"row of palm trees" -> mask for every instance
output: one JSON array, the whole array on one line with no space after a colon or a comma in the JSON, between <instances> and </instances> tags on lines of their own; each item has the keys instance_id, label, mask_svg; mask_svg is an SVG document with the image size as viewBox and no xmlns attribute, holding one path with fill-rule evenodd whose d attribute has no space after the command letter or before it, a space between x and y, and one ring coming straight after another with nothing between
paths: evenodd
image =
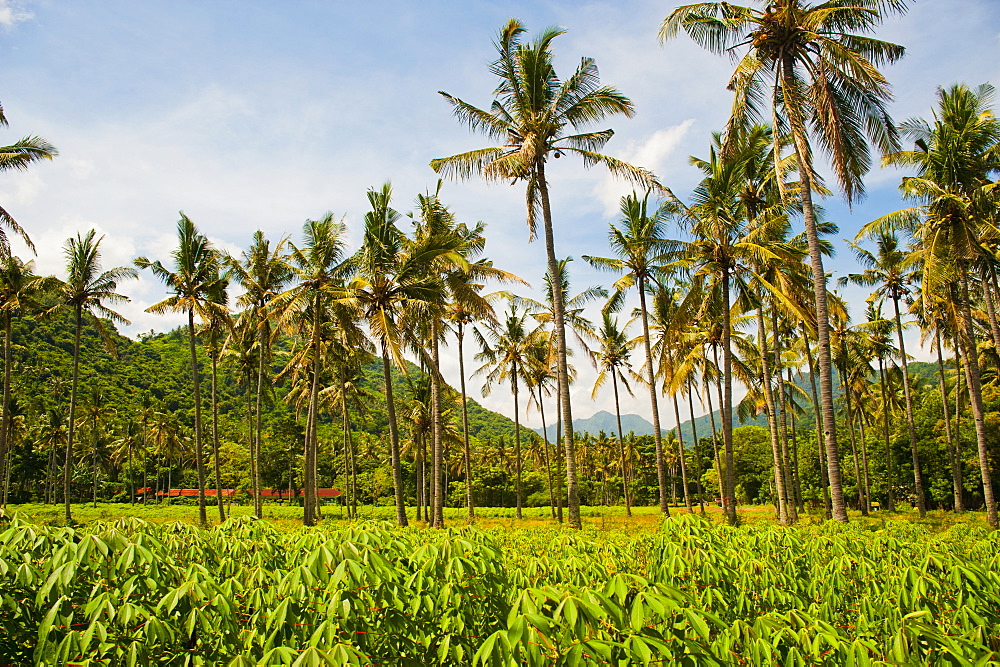
<instances>
[{"instance_id":1,"label":"row of palm trees","mask_svg":"<svg viewBox=\"0 0 1000 667\"><path fill-rule=\"evenodd\" d=\"M713 2L678 7L661 25L662 41L683 31L711 51L733 53L747 47L729 84L735 95L731 118L704 159L691 159L704 178L685 202L647 171L599 153L614 132L585 130L595 120L634 113L632 103L613 87L601 86L594 61L586 58L566 81L553 70L551 45L561 31L548 29L526 44L524 26L512 19L498 35L495 98L487 111L443 92L461 122L503 144L432 161L431 167L448 177L525 182L529 235L542 219L549 280L548 302L535 310L549 331L535 331L515 305L500 321L481 292L484 279L516 280L482 260L483 230L458 224L436 194L419 197L413 237L399 230L389 187L370 190L362 247L348 256L343 240L344 225L328 217L307 223L301 249L285 239L272 247L260 234L242 261L221 256L183 215L172 268L141 258L136 263L161 278L172 295L151 310L182 310L188 315L194 387L196 456L201 489L205 484L195 324L196 314L210 335L210 355L237 354L256 401L250 459L259 457L262 402L269 386L273 343L277 332L294 333L295 355L284 371L299 387L290 394L307 415L305 442L306 523L315 522L317 423L324 401L340 401L345 427L345 453L351 450L347 404L365 355L379 352L383 366L398 522L404 524L399 435L390 366L403 367L403 353L413 353L430 377L431 524L441 525L443 499L440 346L449 321L455 326L465 396L464 334L476 318L493 323L478 332L488 383L509 382L517 405L520 381L541 409L543 390L554 380L560 424L572 424L568 330L594 334L568 299L565 271L557 260L547 176L548 158L577 153L587 165L603 165L646 191L623 198L621 220L612 227L608 240L615 257L584 257L594 266L620 275L602 313L601 342L593 358L616 385L630 377L649 391L661 511L668 514L666 456L660 423L660 400L669 395L680 423L679 397L721 408L717 462L726 517L736 523L733 410L767 415L779 517L793 523L802 504L795 462L792 369L808 368L830 514L846 521L834 386L838 380L846 393L844 423L866 427L858 407L877 373L850 349L851 332L883 330L885 320L875 311L864 324L850 328L843 305L829 287L822 260L836 227L823 219L813 197L827 194L812 156L817 145L828 155L838 184L849 201L862 196L873 145L888 163L916 167L918 175L904 180L903 193L917 205L871 223L859 236L876 238L879 255L855 246L868 270L847 280L878 287L872 301L891 300L898 351L881 337L877 376L884 388L887 362L895 353L901 367L918 508L923 513L923 488L914 428L901 307L921 276L914 309L925 329L960 356L976 430L984 494L990 522L996 524L984 423L979 342L984 321L995 344L1000 344L995 312L996 131L990 88L943 90L933 123L916 120L897 127L888 116L889 86L877 67L901 58L904 48L870 37L886 14L905 12L905 0L864 0L847 7L778 0L758 9ZM580 526L574 434L566 427L561 440L569 524ZM630 288L637 287L642 335L629 340L615 318ZM236 279L244 290L238 323L225 326L225 283ZM113 270L101 295L78 308L77 318L115 298L115 283L132 269ZM626 352L641 344L644 355L640 370L630 375ZM749 399L734 407L734 379L750 389ZM467 424L463 425L466 477L470 458ZM791 221L801 216L806 232L792 236ZM676 223L684 238L669 239L667 224ZM916 141L913 151L900 150L901 136ZM75 244L97 247L92 234ZM543 362L529 364L532 347Z\"/></svg>"}]
</instances>

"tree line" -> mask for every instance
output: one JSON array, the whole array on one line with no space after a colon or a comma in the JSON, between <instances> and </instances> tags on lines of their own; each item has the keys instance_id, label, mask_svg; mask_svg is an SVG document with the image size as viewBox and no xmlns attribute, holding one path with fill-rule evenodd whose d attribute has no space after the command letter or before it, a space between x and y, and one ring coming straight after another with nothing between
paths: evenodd
<instances>
[{"instance_id":1,"label":"tree line","mask_svg":"<svg viewBox=\"0 0 1000 667\"><path fill-rule=\"evenodd\" d=\"M765 415L771 456L770 492L783 525L794 523L805 506L799 440L812 437L821 501L831 518L847 521L844 463L853 466L853 501L865 512L878 496L892 509L905 493L922 515L926 511L928 458L921 448L917 420L927 392L910 374L904 332L912 316L937 358L942 430L956 511L971 501L963 442L973 444L981 485L972 491L996 527L989 421L1000 333L996 315L997 162L999 134L991 86L941 88L932 117L894 124L887 111L891 88L877 68L903 57L903 47L871 37L886 15L906 12L905 0L867 0L846 6L779 0L760 8L701 2L676 9L662 22L660 39L667 42L683 32L713 53L738 53L731 118L702 157L690 159L703 178L685 200L647 170L600 153L614 132L586 128L608 117L635 113L631 101L615 88L601 84L594 60L585 58L565 81L553 69L552 43L562 31L549 29L527 42L522 24L509 20L495 40L497 87L488 111L443 92L458 120L501 144L430 161L444 178L502 180L525 187L528 233L533 239L540 219L546 251L546 294L542 302L485 290L488 282L524 282L484 258L485 226L460 223L436 193L418 196L411 233L403 233L389 184L369 190L362 244L352 255L344 243L346 224L330 215L305 223L300 243L257 236L239 259L218 252L183 213L170 264L138 257L134 266L102 271L94 232L67 241L67 281L27 278L29 289L55 289L57 307L73 312L76 329L64 468L67 520L74 433L80 326L88 316L117 320L118 283L145 269L163 281L169 296L148 310L187 315L200 518L207 519L204 491L211 475L220 486L216 392L218 361L233 354L252 401L246 413L253 426L248 448L254 490L259 490L264 396L275 381L290 381L289 399L304 415L302 443L305 523L315 522L320 413L333 410L340 414L346 478L352 480L351 402L358 400L359 369L377 357L381 362L391 476L397 522L406 526L401 421L414 423L430 453L418 487L431 525L443 525L446 438L460 416L444 409L439 347L454 334L460 361L462 465L469 516L474 516L472 461L466 418L465 334L472 330L487 387L509 384L518 421L522 390L540 411L554 394L558 423L572 426L570 336L600 370L595 393L610 377L617 408L620 389L648 391L653 426L652 453L659 508L668 515L670 488L678 476L687 508L704 499L705 468L714 469L726 518L736 524L737 468L734 416ZM618 277L609 290L597 286L571 297L566 260L558 260L547 176L550 159L571 155L631 181L639 190L621 199L621 216L609 229L610 257L585 256L581 259ZM837 229L814 200L831 194L817 168L816 149L827 155L838 188L850 202L859 198L876 150L884 163L913 170L900 186L908 207L867 224L851 245L863 269L838 281L874 288L862 321L854 323L823 266ZM580 527L577 437L565 427L552 450L544 437L546 469L557 463L554 495L564 498L570 526ZM712 456L690 455L702 445L664 436L660 409L671 409L679 426L684 398L693 420L695 402L722 413L707 442ZM408 354L419 361L428 383L427 411L399 417L391 374ZM636 478L621 430L614 435L622 502L629 508ZM516 506L521 511L524 452L520 427L513 430ZM210 391L207 426L201 396L199 344L207 353ZM912 485L904 484L893 440L901 438L909 448ZM292 340L288 361L276 375L271 368L278 334ZM592 299L606 299L597 326L586 320L583 306ZM627 296L634 288L640 305L625 324L620 320ZM227 286L239 284L238 317L230 314ZM5 363L4 424L9 424L9 364ZM749 389L741 404L733 400L734 381ZM30 277L28 266L8 254L8 263ZM812 425L796 417L811 404ZM6 428L0 428L0 452L7 451ZM796 373L810 380L807 390L794 381Z\"/></svg>"}]
</instances>

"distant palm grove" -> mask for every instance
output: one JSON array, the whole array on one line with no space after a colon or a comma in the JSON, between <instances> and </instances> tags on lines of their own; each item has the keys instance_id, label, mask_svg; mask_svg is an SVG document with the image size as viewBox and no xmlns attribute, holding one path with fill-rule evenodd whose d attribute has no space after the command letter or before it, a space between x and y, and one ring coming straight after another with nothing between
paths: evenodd
<instances>
[{"instance_id":1,"label":"distant palm grove","mask_svg":"<svg viewBox=\"0 0 1000 667\"><path fill-rule=\"evenodd\" d=\"M703 2L674 9L659 26L662 44L687 37L714 54L734 57L732 114L690 162L701 181L683 197L654 173L604 153L614 131L605 126L637 112L626 94L600 81L596 62L585 57L568 76L557 76L552 59L561 29L531 34L513 18L496 35L495 89L440 93L456 119L483 139L467 152L429 160L440 181L403 213L389 182L371 187L364 219L348 220L326 212L285 238L254 233L241 253L226 254L181 212L172 251L118 268L102 263L102 239L92 229L67 239L62 276L38 276L31 258L12 255L8 234L30 243L31 224L0 207L0 311L3 345L0 483L3 503L61 503L70 522L74 502L163 502L168 489L197 489L199 520L226 519L225 489L263 516L273 498L301 504L306 526L321 519L320 489L339 488L338 511L356 517L362 505L392 505L399 525L413 518L441 528L446 506L462 506L471 520L480 506L549 507L552 516L579 529L581 505L659 506L661 513L702 511L719 502L727 521L736 525L738 504L773 504L781 525L792 525L806 512L846 522L849 510L984 510L990 526L998 527L995 487L1000 443L1000 131L991 84L943 86L924 116L899 123L889 116L890 84L879 70L904 56L903 47L874 37L882 22L907 11L907 0L859 0L853 3L774 0L758 8ZM560 255L550 187L562 156L631 183L604 247L576 259ZM448 181L483 179L523 191L528 238L544 244L546 263L534 276L518 276L489 260L486 223L459 219L447 204ZM870 221L846 244L819 203L836 195L854 203L865 195L865 177L878 161L903 170L899 210ZM184 315L180 329L130 340L117 333L131 281L141 274L160 282L166 296L147 311ZM575 433L571 389L588 363L597 370L592 392L618 420L608 432ZM0 150L0 170L22 170L58 154L47 141L30 136ZM652 435L622 432L620 403L627 393L648 401ZM574 262L607 272L608 285L579 286L571 281ZM832 276L823 265L836 248L856 257L856 271ZM488 394L510 396L505 418L484 410L472 399ZM871 290L867 301L848 308L839 288ZM458 363L460 380L452 387L439 371L446 356ZM529 412L545 424L539 433L521 426ZM363 231L359 247L347 244L348 227ZM538 299L522 295L529 282L544 286Z\"/></svg>"}]
</instances>

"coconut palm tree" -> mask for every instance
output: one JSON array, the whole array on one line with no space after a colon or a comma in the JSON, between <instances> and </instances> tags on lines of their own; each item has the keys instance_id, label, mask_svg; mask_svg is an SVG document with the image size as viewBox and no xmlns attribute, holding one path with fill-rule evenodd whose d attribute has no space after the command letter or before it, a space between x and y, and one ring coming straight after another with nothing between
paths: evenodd
<instances>
[{"instance_id":1,"label":"coconut palm tree","mask_svg":"<svg viewBox=\"0 0 1000 667\"><path fill-rule=\"evenodd\" d=\"M209 317L203 324L201 332L207 338L205 347L210 363L210 399L212 418L212 446L217 505L220 523L225 520L225 511L222 500L222 493L219 436L218 387L218 364L226 338L226 333L232 330L233 321L228 312L220 310L211 313ZM224 288L215 292L212 298L217 299L217 304L226 307L228 296Z\"/></svg>"},{"instance_id":2,"label":"coconut palm tree","mask_svg":"<svg viewBox=\"0 0 1000 667\"><path fill-rule=\"evenodd\" d=\"M316 484L316 460L318 444L316 424L318 419L320 380L322 373L324 330L329 321L336 317L341 325L354 326L345 316L343 309L334 309L335 292L350 274L351 268L345 249L346 225L334 221L332 212L317 220L307 220L303 227L304 242L301 248L291 244L291 261L299 283L275 298L275 307L282 312L282 325L291 331L296 323L302 331L309 354L302 359L310 362L307 422L304 441L304 524L315 525L317 507Z\"/></svg>"},{"instance_id":3,"label":"coconut palm tree","mask_svg":"<svg viewBox=\"0 0 1000 667\"><path fill-rule=\"evenodd\" d=\"M84 235L68 239L64 246L68 277L57 289L59 303L48 311L50 315L63 308L72 310L74 321L74 350L64 469L64 494L65 516L67 523L72 522L70 503L70 487L75 429L75 414L79 375L79 364L81 333L84 320L88 319L102 337L106 346L113 350L113 343L104 323L106 319L118 324L129 324L128 320L106 306L105 303L126 303L129 298L116 292L119 281L137 277L133 268L119 267L102 272L100 246L103 236L97 239L95 230L91 230Z\"/></svg>"},{"instance_id":4,"label":"coconut palm tree","mask_svg":"<svg viewBox=\"0 0 1000 667\"><path fill-rule=\"evenodd\" d=\"M591 397L596 400L598 392L611 376L614 397L618 447L623 488L623 499L627 515L631 517L631 501L629 493L629 483L620 413L619 382L633 396L626 371L632 371L629 359L632 350L636 346L636 342L628 337L627 326L621 327L612 313L605 308L602 312L602 324L596 335L599 348L591 353L594 364L599 371L593 387Z\"/></svg>"},{"instance_id":5,"label":"coconut palm tree","mask_svg":"<svg viewBox=\"0 0 1000 667\"><path fill-rule=\"evenodd\" d=\"M162 314L169 312L183 312L187 314L189 346L194 404L194 430L195 462L198 476L199 494L199 521L203 524L207 523L205 492L205 472L202 442L202 427L199 364L196 342L195 315L205 322L221 318L226 312L224 296L228 281L220 272L221 256L206 237L199 232L192 221L182 211L177 225L178 245L171 253L173 270L169 269L158 260L152 261L145 257L136 258L134 262L139 268L148 269L165 284L170 294L167 298L147 308L147 312Z\"/></svg>"},{"instance_id":6,"label":"coconut palm tree","mask_svg":"<svg viewBox=\"0 0 1000 667\"><path fill-rule=\"evenodd\" d=\"M558 158L565 154L578 154L586 166L603 165L613 173L646 187L653 185L655 180L651 173L599 152L613 135L612 129L593 132L580 131L587 125L615 115L631 117L634 111L631 101L611 86L601 86L596 64L591 58L584 58L572 76L561 82L553 67L551 44L563 31L556 29L545 29L530 45L521 42L526 30L518 20L512 18L499 33L496 43L498 57L489 68L500 80L489 112L443 92L459 121L503 144L430 161L432 168L446 176L464 179L479 175L487 180L524 181L526 185L527 221L530 237L534 239L538 214L542 217L549 276L558 274L546 167L549 157ZM558 384L563 423L572 424L566 354L565 309L559 293L554 300L554 331L558 360ZM570 526L581 528L572 428L567 428L565 441Z\"/></svg>"},{"instance_id":7,"label":"coconut palm tree","mask_svg":"<svg viewBox=\"0 0 1000 667\"><path fill-rule=\"evenodd\" d=\"M748 46L728 85L735 93L727 135L770 117L777 128L787 129L793 143L800 186L796 190L802 209L812 267L817 328L822 422L830 479L834 519L848 521L841 485L834 408L827 286L813 193L820 181L814 167L813 146L817 144L830 156L836 177L849 202L864 195L863 177L870 168L869 140L884 154L898 149L897 133L886 108L891 99L890 85L876 67L897 61L904 53L904 47L871 38L886 13L905 13L909 0L859 0L849 3L816 2L809 0L768 0L761 9L720 2L702 2L676 8L661 24L660 41L672 40L682 28L698 44L714 53L732 55L739 47Z\"/></svg>"},{"instance_id":8,"label":"coconut palm tree","mask_svg":"<svg viewBox=\"0 0 1000 667\"><path fill-rule=\"evenodd\" d=\"M519 379L523 381L529 364L528 351L538 334L530 329L527 321L528 313L511 304L510 308L501 322L484 328L485 334L478 328L474 330L481 349L475 358L484 363L475 373L486 376L482 394L487 397L496 383L509 382L512 391L515 429L516 513L518 520L522 517L523 496L522 491L522 460L519 403L520 386Z\"/></svg>"},{"instance_id":9,"label":"coconut palm tree","mask_svg":"<svg viewBox=\"0 0 1000 667\"><path fill-rule=\"evenodd\" d=\"M901 365L904 379L903 383L908 431L914 474L915 491L918 511L922 519L926 514L926 504L915 431L913 403L910 386L907 355L904 340L900 301L910 294L910 285L919 277L917 265L918 256L900 247L900 241L895 235L883 233L875 236L877 251L874 253L854 243L850 243L858 261L865 269L862 273L850 274L839 281L843 284L850 283L867 287L877 287L869 299L874 300L890 299L893 305L894 320Z\"/></svg>"},{"instance_id":10,"label":"coconut palm tree","mask_svg":"<svg viewBox=\"0 0 1000 667\"><path fill-rule=\"evenodd\" d=\"M400 459L400 444L391 374L392 364L405 372L404 349L421 349L420 341L415 340L414 322L406 317L421 316L443 306L446 293L442 284L439 267L452 264L460 266L465 262L452 235L430 234L410 242L396 224L402 217L391 206L391 186L387 182L382 188L369 190L368 197L371 208L365 215L365 227L362 245L350 262L355 273L343 291L343 300L367 323L370 334L378 343L382 356L383 376L390 433L390 452L392 464L397 521L400 526L407 526ZM430 372L438 374L437 368L429 368Z\"/></svg>"},{"instance_id":11,"label":"coconut palm tree","mask_svg":"<svg viewBox=\"0 0 1000 667\"><path fill-rule=\"evenodd\" d=\"M988 84L971 89L963 84L940 90L932 123L922 119L910 119L900 127L903 135L914 141L914 149L890 153L884 160L886 164L915 167L918 175L904 178L900 187L905 197L916 202L915 206L883 216L863 227L858 237L904 229L921 249L923 291L936 293L954 283L957 287L949 297L956 305L958 313L958 333L973 416L988 521L993 528L1000 526L994 494L988 450L981 374L972 309L970 277L977 262L983 260L983 237L996 238L1000 233L996 225L993 177L1000 171L1000 122L992 111L995 89Z\"/></svg>"},{"instance_id":12,"label":"coconut palm tree","mask_svg":"<svg viewBox=\"0 0 1000 667\"><path fill-rule=\"evenodd\" d=\"M226 258L227 266L233 278L244 290L237 303L243 309L241 315L242 324L252 330L257 346L255 380L255 427L251 430L250 453L253 480L255 516L262 518L261 486L258 461L262 426L262 406L265 390L271 386L271 380L269 376L272 342L277 331L270 305L277 296L282 293L295 275L287 253L288 238L284 237L272 246L259 229L254 233L252 243L239 260L231 257Z\"/></svg>"},{"instance_id":13,"label":"coconut palm tree","mask_svg":"<svg viewBox=\"0 0 1000 667\"><path fill-rule=\"evenodd\" d=\"M24 262L11 254L5 258L0 258L0 324L4 333L2 402L0 402L0 461L5 461L9 448L6 438L8 418L8 408L11 398L10 382L11 378L12 324L15 317L33 311L41 310L42 306L40 299L58 283L52 278L39 278L33 274L34 262Z\"/></svg>"},{"instance_id":14,"label":"coconut palm tree","mask_svg":"<svg viewBox=\"0 0 1000 667\"><path fill-rule=\"evenodd\" d=\"M609 233L609 246L619 257L611 258L583 256L584 260L596 268L623 275L614 284L614 293L609 303L616 305L622 302L625 291L634 286L639 292L639 312L642 324L642 336L645 358L645 382L648 387L654 434L660 510L664 515L669 515L666 472L660 422L649 326L649 310L647 304L647 294L661 278L665 267L672 260L675 247L665 236L666 219L661 211L649 212L649 191L641 199L634 193L621 198L621 216L617 224L612 224Z\"/></svg>"}]
</instances>

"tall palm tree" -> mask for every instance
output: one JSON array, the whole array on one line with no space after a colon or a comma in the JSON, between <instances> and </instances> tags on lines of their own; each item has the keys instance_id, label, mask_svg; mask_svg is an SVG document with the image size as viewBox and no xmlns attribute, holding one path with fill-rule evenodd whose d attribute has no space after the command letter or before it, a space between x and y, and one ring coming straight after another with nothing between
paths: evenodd
<instances>
[{"instance_id":1,"label":"tall palm tree","mask_svg":"<svg viewBox=\"0 0 1000 667\"><path fill-rule=\"evenodd\" d=\"M669 515L666 472L658 403L649 326L649 309L647 305L647 294L661 278L666 265L673 259L674 245L665 238L666 219L660 210L652 213L648 209L650 192L640 198L634 193L621 199L621 216L617 224L612 224L609 233L609 246L619 257L611 258L583 256L584 260L597 268L624 275L613 284L615 290L610 303L616 305L621 303L625 291L634 286L638 289L645 361L645 370L653 424L660 511L665 515Z\"/></svg>"},{"instance_id":2,"label":"tall palm tree","mask_svg":"<svg viewBox=\"0 0 1000 667\"><path fill-rule=\"evenodd\" d=\"M370 333L377 341L381 352L390 436L390 452L392 464L397 521L400 526L407 526L400 459L400 444L391 374L392 364L405 371L404 348L416 349L422 346L414 340L415 324L407 319L407 315L427 313L443 305L446 294L437 268L444 264L463 265L465 261L458 250L453 236L432 234L410 242L396 224L402 217L391 206L391 186L387 182L382 188L369 190L368 197L371 208L365 215L365 227L362 245L350 262L355 273L343 291L344 303L352 307L367 322ZM431 373L438 373L437 368L430 368Z\"/></svg>"},{"instance_id":3,"label":"tall palm tree","mask_svg":"<svg viewBox=\"0 0 1000 667\"><path fill-rule=\"evenodd\" d=\"M205 348L209 358L210 366L210 399L212 418L212 447L216 494L216 501L220 522L225 521L225 511L222 500L221 468L220 457L218 394L218 364L226 338L226 332L232 330L233 322L228 312L224 310L218 310L211 313L208 319L204 321L201 332L207 338ZM215 299L217 304L225 307L229 298L225 289L219 289L211 298Z\"/></svg>"},{"instance_id":4,"label":"tall palm tree","mask_svg":"<svg viewBox=\"0 0 1000 667\"><path fill-rule=\"evenodd\" d=\"M63 250L67 261L67 278L58 289L59 304L48 312L53 313L57 309L71 309L74 319L74 348L66 449L64 464L64 494L65 516L67 523L72 522L70 503L70 487L75 429L75 414L79 375L80 341L83 321L88 318L109 348L113 350L113 342L102 320L107 319L118 324L129 324L128 320L106 306L104 302L115 303L128 303L129 298L116 292L119 281L137 277L133 268L120 267L101 272L101 261L100 244L104 237L96 238L95 230L90 230L83 236L67 239Z\"/></svg>"},{"instance_id":5,"label":"tall palm tree","mask_svg":"<svg viewBox=\"0 0 1000 667\"><path fill-rule=\"evenodd\" d=\"M272 302L285 288L295 275L286 249L288 241L287 237L281 239L272 247L270 241L259 230L254 233L251 246L243 252L241 261L227 256L227 265L233 277L245 291L238 299L238 305L243 309L241 319L245 320L244 324L253 330L257 348L257 356L255 400L255 424L250 441L250 454L253 479L255 516L262 518L261 486L259 470L260 443L262 426L262 406L265 388L271 385L269 374L272 342L276 332L270 307Z\"/></svg>"},{"instance_id":6,"label":"tall palm tree","mask_svg":"<svg viewBox=\"0 0 1000 667\"><path fill-rule=\"evenodd\" d=\"M0 399L0 461L5 461L9 447L7 441L7 427L11 393L10 386L11 378L12 324L15 317L33 311L40 310L42 305L40 300L47 291L55 287L56 283L53 278L39 278L33 274L34 262L24 262L11 254L4 258L0 257L0 323L4 336L3 359L3 376L2 399Z\"/></svg>"},{"instance_id":7,"label":"tall palm tree","mask_svg":"<svg viewBox=\"0 0 1000 667\"><path fill-rule=\"evenodd\" d=\"M623 488L623 500L627 515L631 517L631 501L629 493L629 482L620 412L619 381L632 396L626 372L631 370L629 359L632 350L636 345L635 341L628 339L627 326L621 327L612 313L605 308L602 312L602 323L597 335L599 349L592 352L592 358L599 371L594 384L591 396L595 400L600 389L606 382L609 375L612 381L617 431L617 439Z\"/></svg>"},{"instance_id":8,"label":"tall palm tree","mask_svg":"<svg viewBox=\"0 0 1000 667\"><path fill-rule=\"evenodd\" d=\"M822 421L835 519L847 522L840 475L834 407L827 286L813 193L820 181L814 169L813 146L817 143L830 157L837 180L849 202L864 195L863 177L870 167L869 140L884 154L898 149L897 133L886 109L891 98L890 85L876 67L896 61L904 55L904 47L869 37L881 23L885 13L905 13L909 0L859 0L849 3L814 2L809 0L768 0L761 9L720 2L704 2L678 7L663 21L659 35L662 42L674 38L682 28L695 42L714 53L731 55L742 46L748 47L728 84L735 94L727 135L769 116L777 127L786 128L792 139L800 184L797 192L802 208L812 268L817 329Z\"/></svg>"},{"instance_id":9,"label":"tall palm tree","mask_svg":"<svg viewBox=\"0 0 1000 667\"><path fill-rule=\"evenodd\" d=\"M0 172L15 171L25 171L32 163L44 160L50 160L58 155L57 149L45 140L36 136L28 136L9 146L0 147ZM33 253L35 248L29 236L8 211L0 206L0 260L6 261L10 255L10 249L7 230L12 231L20 237ZM0 108L0 127L7 127L8 123L2 108Z\"/></svg>"},{"instance_id":10,"label":"tall palm tree","mask_svg":"<svg viewBox=\"0 0 1000 667\"><path fill-rule=\"evenodd\" d=\"M315 525L317 509L316 478L318 400L323 358L322 349L325 327L332 317L339 317L342 324L349 324L340 310L334 311L332 304L336 297L334 292L350 274L350 264L345 252L346 225L334 221L332 212L317 220L307 220L303 227L304 242L301 248L291 244L291 258L299 283L276 298L276 307L283 311L282 321L286 328L297 320L302 324L309 351L307 358L311 364L307 420L304 443L304 524Z\"/></svg>"},{"instance_id":11,"label":"tall palm tree","mask_svg":"<svg viewBox=\"0 0 1000 667\"><path fill-rule=\"evenodd\" d=\"M107 396L101 387L92 387L90 393L82 407L83 417L81 421L83 425L89 423L93 483L92 492L93 507L96 507L98 492L98 473L99 443L105 436L107 422L116 415L117 411L107 403Z\"/></svg>"},{"instance_id":12,"label":"tall palm tree","mask_svg":"<svg viewBox=\"0 0 1000 667\"><path fill-rule=\"evenodd\" d=\"M867 287L878 287L869 298L876 300L888 298L892 301L896 333L902 371L908 433L911 451L918 512L922 519L926 514L926 504L915 430L913 400L911 393L907 356L903 333L904 326L901 318L900 301L909 296L911 283L919 277L916 265L917 256L900 247L899 239L894 234L876 234L876 254L854 243L850 243L858 261L866 269L861 273L851 274L841 279L841 283L851 283Z\"/></svg>"},{"instance_id":13,"label":"tall palm tree","mask_svg":"<svg viewBox=\"0 0 1000 667\"><path fill-rule=\"evenodd\" d=\"M557 275L557 263L546 167L548 158L571 154L579 155L586 166L605 165L612 173L647 187L653 185L655 179L651 173L599 152L614 134L612 130L583 132L582 127L615 115L633 116L634 109L630 100L612 87L600 85L596 62L585 57L572 76L561 82L553 67L551 44L563 31L556 29L546 29L530 45L521 42L526 30L518 20L512 18L500 31L496 43L498 57L489 68L500 80L489 112L443 92L459 121L503 144L430 161L433 169L445 175L462 179L480 175L487 180L524 181L526 185L527 221L530 238L534 238L538 213L542 218L549 275ZM562 296L555 293L554 330L558 360L558 383L563 423L572 424L566 353L567 347ZM572 428L566 428L565 440L570 526L581 528Z\"/></svg>"},{"instance_id":14,"label":"tall palm tree","mask_svg":"<svg viewBox=\"0 0 1000 667\"><path fill-rule=\"evenodd\" d=\"M921 251L923 291L935 293L951 284L956 286L950 297L958 311L958 335L973 416L988 521L993 528L1000 526L994 494L988 450L980 364L972 312L970 275L975 264L983 258L983 238L1000 236L996 225L993 177L1000 171L1000 124L991 107L995 92L992 86L984 85L971 89L963 84L940 90L932 123L922 119L910 119L900 127L904 136L914 141L914 149L888 154L884 163L917 168L917 176L904 177L900 187L905 197L916 202L916 206L886 215L863 227L858 237L902 229L910 234Z\"/></svg>"},{"instance_id":15,"label":"tall palm tree","mask_svg":"<svg viewBox=\"0 0 1000 667\"><path fill-rule=\"evenodd\" d=\"M735 507L735 473L732 444L733 325L734 306L754 299L754 294L764 291L790 309L796 308L779 287L772 284L757 270L763 265L774 263L793 264L799 262L799 254L794 247L779 241L786 223L783 215L760 215L755 219L747 218L750 211L739 198L746 184L744 150L734 150L729 155L713 146L707 160L693 160L706 175L692 193L692 204L686 205L672 197L667 209L691 232L692 240L681 243L682 254L678 264L691 274L691 287L679 309L694 313L691 317L677 316L677 322L703 319L716 308L722 318L720 347L722 354L721 376L722 381L721 412L726 475L721 481L725 511L729 522L735 524L738 520ZM771 432L778 496L783 497L784 492L777 440ZM781 521L788 522L784 513Z\"/></svg>"},{"instance_id":16,"label":"tall palm tree","mask_svg":"<svg viewBox=\"0 0 1000 667\"><path fill-rule=\"evenodd\" d=\"M522 518L523 495L522 490L522 460L519 403L519 380L523 380L528 363L528 350L537 334L530 329L527 322L528 315L527 311L519 311L513 303L501 322L485 328L485 335L478 328L474 330L481 349L475 358L485 363L475 372L485 376L483 395L488 396L494 384L509 382L512 391L515 428L516 513L518 519Z\"/></svg>"},{"instance_id":17,"label":"tall palm tree","mask_svg":"<svg viewBox=\"0 0 1000 667\"><path fill-rule=\"evenodd\" d=\"M206 322L221 318L226 311L224 294L229 281L220 273L221 256L205 236L198 232L193 222L182 211L177 225L178 247L171 252L173 270L169 269L158 260L152 261L145 257L135 258L135 263L139 268L148 269L164 283L171 295L146 309L150 313L185 312L188 320L188 332L194 405L194 430L195 462L198 476L199 494L199 521L203 524L207 523L205 491L205 472L202 441L201 399L199 369L196 341L195 316Z\"/></svg>"},{"instance_id":18,"label":"tall palm tree","mask_svg":"<svg viewBox=\"0 0 1000 667\"><path fill-rule=\"evenodd\" d=\"M529 389L528 410L534 402L539 411L542 424L543 443L547 453L549 449L549 439L544 407L545 397L552 395L553 388L556 383L556 371L555 350L550 332L539 331L526 352L525 381ZM563 523L563 503L561 481L561 467L558 456L549 457L549 467L555 457L556 468L555 489L551 489L553 480L549 479L550 494L550 508L553 518L557 518L559 523ZM575 374L572 366L569 366L571 383Z\"/></svg>"}]
</instances>

